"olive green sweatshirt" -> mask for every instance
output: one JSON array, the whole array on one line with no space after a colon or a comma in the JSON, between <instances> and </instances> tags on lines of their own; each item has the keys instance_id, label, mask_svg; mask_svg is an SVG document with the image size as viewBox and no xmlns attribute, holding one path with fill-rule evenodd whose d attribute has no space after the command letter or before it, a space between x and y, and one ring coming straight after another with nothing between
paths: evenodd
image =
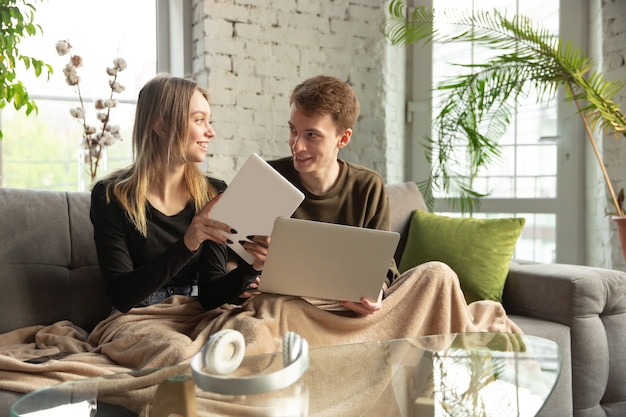
<instances>
[{"instance_id":1,"label":"olive green sweatshirt","mask_svg":"<svg viewBox=\"0 0 626 417\"><path fill-rule=\"evenodd\" d=\"M304 193L305 199L291 217L295 218L383 230L390 230L390 208L383 179L379 174L372 170L340 159L341 168L339 178L327 194L321 195L316 195L307 190L302 183L290 157L267 162ZM395 262L392 259L386 282L388 286L399 275Z\"/></svg>"}]
</instances>

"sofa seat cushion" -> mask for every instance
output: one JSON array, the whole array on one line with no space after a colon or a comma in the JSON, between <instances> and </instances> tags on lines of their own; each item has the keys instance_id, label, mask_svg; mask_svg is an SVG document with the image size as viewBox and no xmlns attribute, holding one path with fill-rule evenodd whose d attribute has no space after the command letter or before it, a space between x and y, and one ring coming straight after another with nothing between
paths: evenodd
<instances>
[{"instance_id":1,"label":"sofa seat cushion","mask_svg":"<svg viewBox=\"0 0 626 417\"><path fill-rule=\"evenodd\" d=\"M458 218L443 216L415 209L411 217L407 241L398 267L401 273L417 265L430 261L440 261L449 265L457 274L466 299L469 302L485 299L501 302L505 282L515 246L525 223L525 218L506 218L492 219Z\"/></svg>"}]
</instances>

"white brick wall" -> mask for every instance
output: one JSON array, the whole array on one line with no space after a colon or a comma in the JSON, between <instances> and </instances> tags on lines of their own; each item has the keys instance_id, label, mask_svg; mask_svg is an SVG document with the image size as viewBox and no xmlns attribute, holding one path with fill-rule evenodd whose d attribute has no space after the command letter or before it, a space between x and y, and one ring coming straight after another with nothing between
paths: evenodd
<instances>
[{"instance_id":1,"label":"white brick wall","mask_svg":"<svg viewBox=\"0 0 626 417\"><path fill-rule=\"evenodd\" d=\"M615 212L608 190L590 146L586 150L586 163L587 175L586 188L587 192L586 201L587 241L587 264L625 270L626 264L623 257L615 225L605 213ZM607 80L617 80L626 81L626 23L626 3L622 0L591 0L590 5L590 13L592 25L591 34L590 54ZM598 134L600 151L616 194L622 188L626 188L626 139L622 136L616 141L614 136ZM618 103L626 103L626 91L622 90L614 100ZM622 111L626 110L622 104Z\"/></svg>"},{"instance_id":2,"label":"white brick wall","mask_svg":"<svg viewBox=\"0 0 626 417\"><path fill-rule=\"evenodd\" d=\"M592 149L585 137L586 144L585 151L585 165L586 175L585 188L586 192L585 199L585 206L586 210L585 217L586 248L587 256L585 263L591 265L608 265L611 257L611 249L607 231L610 221L604 215L607 208L606 203L606 186ZM603 36L601 36L602 28L602 13L601 0L591 0L590 5L590 32L588 49L591 58L595 61L600 69L602 65L602 46ZM598 223L598 219L604 219L603 224ZM597 144L601 145L601 141Z\"/></svg>"},{"instance_id":3,"label":"white brick wall","mask_svg":"<svg viewBox=\"0 0 626 417\"><path fill-rule=\"evenodd\" d=\"M193 72L198 81L208 86L211 93L217 138L210 146L207 170L228 182L250 153L255 152L267 159L288 155L287 139L288 99L292 88L308 77L320 74L332 75L349 82L360 99L361 113L350 145L342 151L342 158L376 169L389 182L403 181L404 93L404 75L398 71L398 62L405 60L397 48L392 48L378 30L385 17L385 3L379 0L359 0L348 2L317 0L281 0L277 1L249 0L193 0Z\"/></svg>"},{"instance_id":4,"label":"white brick wall","mask_svg":"<svg viewBox=\"0 0 626 417\"><path fill-rule=\"evenodd\" d=\"M622 0L602 0L603 47L602 52L602 70L606 79L626 81L626 2ZM622 188L626 188L626 139L622 136L616 141L613 135L604 137L603 148L604 161L616 193ZM626 264L622 255L615 225L606 221L602 222L608 230L610 254L607 265L616 269L626 270ZM622 90L614 100L618 103L626 103L626 90ZM607 211L614 211L607 192ZM626 111L622 104L622 112Z\"/></svg>"}]
</instances>

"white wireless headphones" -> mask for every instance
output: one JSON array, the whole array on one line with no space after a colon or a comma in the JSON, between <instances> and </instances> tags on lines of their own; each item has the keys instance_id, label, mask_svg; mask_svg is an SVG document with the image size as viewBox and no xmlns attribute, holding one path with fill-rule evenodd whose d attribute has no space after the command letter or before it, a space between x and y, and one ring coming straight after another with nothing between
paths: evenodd
<instances>
[{"instance_id":1,"label":"white wireless headphones","mask_svg":"<svg viewBox=\"0 0 626 417\"><path fill-rule=\"evenodd\" d=\"M192 377L196 385L203 390L220 394L231 395L243 395L264 393L285 388L298 380L309 367L308 342L295 333L291 332L286 333L283 338L283 369L272 373L253 376L239 377L229 377L224 375L232 372L238 368L242 361L245 353L245 342L242 334L236 330L224 329L212 335L202 349L191 360ZM204 371L205 367L208 372Z\"/></svg>"}]
</instances>

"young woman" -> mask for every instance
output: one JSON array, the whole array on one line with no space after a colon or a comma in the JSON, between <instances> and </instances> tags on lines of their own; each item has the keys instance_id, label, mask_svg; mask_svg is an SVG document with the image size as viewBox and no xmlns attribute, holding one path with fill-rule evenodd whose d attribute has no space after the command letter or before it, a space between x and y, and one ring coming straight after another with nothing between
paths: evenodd
<instances>
[{"instance_id":1,"label":"young woman","mask_svg":"<svg viewBox=\"0 0 626 417\"><path fill-rule=\"evenodd\" d=\"M90 213L99 262L108 295L117 311L127 312L130 308L158 303L175 294L196 296L206 309L252 296L245 288L256 286L267 252L268 238L257 237L243 246L255 257L252 265L240 260L235 268L228 268L230 240L222 233L237 233L228 225L210 218L211 209L226 186L223 181L205 176L196 164L204 161L208 145L216 136L211 124L211 110L207 92L190 79L159 75L147 82L139 94L132 138L134 160L130 166L112 173L95 184L92 190Z\"/></svg>"}]
</instances>

